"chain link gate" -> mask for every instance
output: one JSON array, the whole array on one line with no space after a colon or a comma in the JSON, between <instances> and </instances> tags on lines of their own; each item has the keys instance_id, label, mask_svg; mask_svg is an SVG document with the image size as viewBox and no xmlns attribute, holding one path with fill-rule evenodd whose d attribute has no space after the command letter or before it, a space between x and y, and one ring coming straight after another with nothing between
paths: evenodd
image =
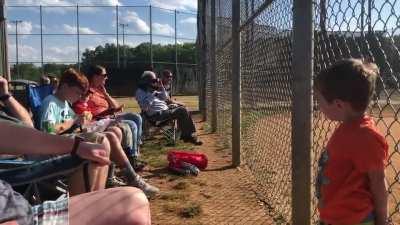
<instances>
[{"instance_id":1,"label":"chain link gate","mask_svg":"<svg viewBox=\"0 0 400 225\"><path fill-rule=\"evenodd\" d=\"M265 201L277 224L293 223L291 214L293 209L292 183L293 164L291 152L293 140L292 125L295 112L293 98L295 100L293 52L293 26L296 22L293 14L294 4L291 0L240 0L241 68L241 156L257 186L258 198ZM388 141L390 149L390 156L386 171L389 188L389 209L390 219L396 224L400 224L400 123L399 119L400 105L400 0L317 0L312 2L312 7L314 20L313 59L309 62L315 75L339 59L353 57L373 61L379 66L381 72L373 102L368 111L374 117L378 127ZM208 25L207 44L212 47L212 42L216 40L215 55L208 56L210 61L215 57L215 77L213 77L213 68L207 70L207 120L212 124L212 118L218 120L215 124L218 132L227 144L232 143L232 96L232 6L233 0L215 0L215 37L211 36L213 27L212 20L212 1L208 1ZM337 124L328 120L319 112L317 107L313 107L312 117L312 145L309 149L311 162L311 184L308 188L312 193L310 209L312 224L317 224L318 218L314 193L314 181L319 155ZM303 82L312 82L309 78ZM214 53L211 47L209 54Z\"/></svg>"}]
</instances>

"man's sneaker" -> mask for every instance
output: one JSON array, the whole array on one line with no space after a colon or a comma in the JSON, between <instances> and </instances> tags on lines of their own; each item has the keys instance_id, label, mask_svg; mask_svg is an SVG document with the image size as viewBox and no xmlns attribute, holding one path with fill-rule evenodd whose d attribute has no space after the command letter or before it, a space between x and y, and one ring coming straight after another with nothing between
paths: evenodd
<instances>
[{"instance_id":1,"label":"man's sneaker","mask_svg":"<svg viewBox=\"0 0 400 225\"><path fill-rule=\"evenodd\" d=\"M112 177L107 179L106 186L108 188L110 188L122 186L126 186L127 184L121 179L116 176L114 176Z\"/></svg>"},{"instance_id":2,"label":"man's sneaker","mask_svg":"<svg viewBox=\"0 0 400 225\"><path fill-rule=\"evenodd\" d=\"M157 195L160 191L158 188L145 182L143 178L138 175L136 175L136 181L132 182L130 185L138 188L141 189L148 198L151 198Z\"/></svg>"}]
</instances>

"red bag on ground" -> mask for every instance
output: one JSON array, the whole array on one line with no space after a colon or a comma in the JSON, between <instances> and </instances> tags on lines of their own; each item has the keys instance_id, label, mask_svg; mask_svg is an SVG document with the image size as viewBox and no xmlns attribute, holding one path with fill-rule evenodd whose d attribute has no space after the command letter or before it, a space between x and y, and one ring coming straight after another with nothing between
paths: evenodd
<instances>
[{"instance_id":1,"label":"red bag on ground","mask_svg":"<svg viewBox=\"0 0 400 225\"><path fill-rule=\"evenodd\" d=\"M201 153L190 152L176 151L169 151L168 154L167 158L169 162L169 167L172 168L181 168L181 162L184 162L189 163L194 165L201 170L203 170L207 167L208 163L208 159L206 155Z\"/></svg>"}]
</instances>

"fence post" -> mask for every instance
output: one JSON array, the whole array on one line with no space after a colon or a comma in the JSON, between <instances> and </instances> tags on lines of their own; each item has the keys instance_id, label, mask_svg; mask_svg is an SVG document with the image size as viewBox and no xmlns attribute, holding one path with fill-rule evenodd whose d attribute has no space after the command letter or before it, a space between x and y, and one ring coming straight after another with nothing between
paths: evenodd
<instances>
[{"instance_id":1,"label":"fence post","mask_svg":"<svg viewBox=\"0 0 400 225\"><path fill-rule=\"evenodd\" d=\"M240 153L240 149L241 141L240 143L241 131L240 123L241 121L241 86L240 88L241 76L240 65L241 61L240 28L240 0L233 0L232 3L232 162L233 166L239 166L241 162Z\"/></svg>"},{"instance_id":2,"label":"fence post","mask_svg":"<svg viewBox=\"0 0 400 225\"><path fill-rule=\"evenodd\" d=\"M313 7L312 0L294 0L293 10L293 74L294 78L293 89L292 135L292 224L296 224L309 225L311 221L311 165L310 158L312 138L312 85L313 63Z\"/></svg>"},{"instance_id":3,"label":"fence post","mask_svg":"<svg viewBox=\"0 0 400 225\"><path fill-rule=\"evenodd\" d=\"M120 49L119 42L119 7L117 4L115 10L116 16L116 22L115 27L116 25L116 38L117 50L116 48L117 52L117 68L120 69L120 51L119 47Z\"/></svg>"},{"instance_id":4,"label":"fence post","mask_svg":"<svg viewBox=\"0 0 400 225\"><path fill-rule=\"evenodd\" d=\"M40 5L40 39L41 45L40 43L41 49L41 67L42 75L46 74L45 73L44 68L44 64L43 47L43 20L42 9L42 5Z\"/></svg>"},{"instance_id":5,"label":"fence post","mask_svg":"<svg viewBox=\"0 0 400 225\"><path fill-rule=\"evenodd\" d=\"M76 8L76 12L77 28L77 55L78 69L80 72L80 32L79 27L80 29L79 13L79 5L77 5Z\"/></svg>"},{"instance_id":6,"label":"fence post","mask_svg":"<svg viewBox=\"0 0 400 225\"><path fill-rule=\"evenodd\" d=\"M0 65L0 71L5 77L8 81L12 79L11 78L9 68L8 57L8 53L7 38L8 40L7 28L6 17L7 19L6 13L7 9L6 0L0 0L0 28L1 26L0 37L1 42L0 45L0 56L1 60Z\"/></svg>"},{"instance_id":7,"label":"fence post","mask_svg":"<svg viewBox=\"0 0 400 225\"><path fill-rule=\"evenodd\" d=\"M211 35L210 41L211 39L210 48L210 59L211 75L210 73L211 79L211 109L212 107L211 116L211 126L212 132L216 132L217 128L217 87L216 66L216 6L215 1L217 0L211 0L211 28L210 37Z\"/></svg>"},{"instance_id":8,"label":"fence post","mask_svg":"<svg viewBox=\"0 0 400 225\"><path fill-rule=\"evenodd\" d=\"M150 4L149 9L149 15L150 37L150 59L151 67L153 67L153 51L152 46L153 42L153 38L152 21L152 7Z\"/></svg>"}]
</instances>

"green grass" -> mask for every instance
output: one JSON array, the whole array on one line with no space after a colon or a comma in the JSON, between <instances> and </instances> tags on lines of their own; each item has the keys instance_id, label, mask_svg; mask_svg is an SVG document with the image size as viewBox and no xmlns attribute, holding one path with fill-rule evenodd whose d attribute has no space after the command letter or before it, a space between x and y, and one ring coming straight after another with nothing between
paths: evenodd
<instances>
[{"instance_id":1,"label":"green grass","mask_svg":"<svg viewBox=\"0 0 400 225\"><path fill-rule=\"evenodd\" d=\"M131 97L115 97L115 99L121 104L125 104L124 111L129 112L135 112L137 113L141 111L139 107L135 98ZM187 106L190 111L197 111L199 106L198 105L198 96L173 96L173 99L179 102L183 103Z\"/></svg>"},{"instance_id":2,"label":"green grass","mask_svg":"<svg viewBox=\"0 0 400 225\"><path fill-rule=\"evenodd\" d=\"M155 139L147 140L145 140L143 145L141 148L141 154L142 152L141 158L147 162L152 167L157 168L166 167L168 164L167 157L167 153L171 150L181 150L185 151L185 150L189 151L194 149L194 146L190 144L185 143L181 141L177 142L176 146L167 146L167 142L164 138L160 137L156 137Z\"/></svg>"},{"instance_id":3,"label":"green grass","mask_svg":"<svg viewBox=\"0 0 400 225\"><path fill-rule=\"evenodd\" d=\"M201 204L199 204L195 202L191 202L184 206L180 211L180 216L186 218L192 218L201 214L202 213L202 209L200 205Z\"/></svg>"}]
</instances>

